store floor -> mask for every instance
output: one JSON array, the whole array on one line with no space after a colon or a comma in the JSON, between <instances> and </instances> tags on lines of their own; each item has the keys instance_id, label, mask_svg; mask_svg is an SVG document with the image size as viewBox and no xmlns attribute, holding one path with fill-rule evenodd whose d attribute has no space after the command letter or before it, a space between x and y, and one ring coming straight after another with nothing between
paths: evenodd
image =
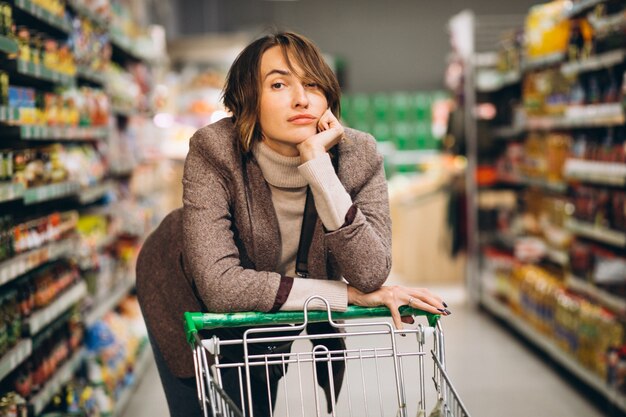
<instances>
[{"instance_id":1,"label":"store floor","mask_svg":"<svg viewBox=\"0 0 626 417\"><path fill-rule=\"evenodd\" d=\"M474 417L529 417L567 416L572 417L597 417L609 415L587 400L578 388L566 382L567 377L552 365L546 364L545 358L521 341L502 325L485 313L468 305L463 289L459 287L448 287L435 290L447 301L453 314L443 320L446 342L446 355L448 371L454 384L470 412ZM144 375L122 417L167 417L167 408L155 365L151 366ZM429 383L430 368L425 382Z\"/></svg>"}]
</instances>

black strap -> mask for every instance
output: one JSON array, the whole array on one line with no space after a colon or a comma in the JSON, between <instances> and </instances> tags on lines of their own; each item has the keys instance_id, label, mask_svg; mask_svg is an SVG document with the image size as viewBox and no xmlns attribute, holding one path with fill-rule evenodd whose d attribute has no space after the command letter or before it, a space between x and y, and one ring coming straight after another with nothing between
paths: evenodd
<instances>
[{"instance_id":1,"label":"black strap","mask_svg":"<svg viewBox=\"0 0 626 417\"><path fill-rule=\"evenodd\" d=\"M307 187L307 192L300 237L296 259L296 276L305 278L309 276L308 265L308 256L309 250L313 236L315 227L317 220L317 212L315 208L314 199L310 187ZM331 159L335 172L338 173L338 160L337 145L331 149Z\"/></svg>"}]
</instances>

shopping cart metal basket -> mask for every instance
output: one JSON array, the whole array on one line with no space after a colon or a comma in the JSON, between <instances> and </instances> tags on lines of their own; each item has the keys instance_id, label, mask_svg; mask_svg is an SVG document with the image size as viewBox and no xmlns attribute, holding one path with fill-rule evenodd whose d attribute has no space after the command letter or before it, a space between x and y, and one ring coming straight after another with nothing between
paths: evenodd
<instances>
[{"instance_id":1,"label":"shopping cart metal basket","mask_svg":"<svg viewBox=\"0 0 626 417\"><path fill-rule=\"evenodd\" d=\"M304 311L269 313L252 312L219 314L205 313L185 313L185 328L188 342L192 345L199 400L205 416L242 416L259 417L254 410L254 402L261 398L275 405L266 414L272 416L327 416L361 416L423 417L431 416L462 417L470 415L450 380L445 364L444 336L438 316L405 306L399 308L402 316L426 316L426 323L396 331L389 319L390 313L386 307L366 308L351 306L344 312L331 312L329 304L323 300L328 310L307 310L312 297L307 301ZM200 335L207 329L247 327L241 338L230 340L222 340L214 336L203 339ZM341 329L341 333L303 334L309 323L325 322L334 328ZM346 348L332 351L318 343L311 347L313 340L343 338ZM240 361L220 361L224 349L238 348L244 353ZM267 389L252 391L251 374L259 374L259 369L266 379ZM343 362L343 388L337 396L341 381L334 381L333 364ZM324 396L317 385L320 380L327 381L331 399L325 407L321 404ZM278 389L270 390L270 376L272 367L283 375ZM425 366L432 361L434 385L425 383ZM292 342L291 350L259 349L253 346L273 346ZM230 397L226 390L222 376L224 372L230 372ZM432 340L430 355L426 352L425 345ZM233 373L238 390L233 396ZM427 394L434 399L427 410Z\"/></svg>"}]
</instances>

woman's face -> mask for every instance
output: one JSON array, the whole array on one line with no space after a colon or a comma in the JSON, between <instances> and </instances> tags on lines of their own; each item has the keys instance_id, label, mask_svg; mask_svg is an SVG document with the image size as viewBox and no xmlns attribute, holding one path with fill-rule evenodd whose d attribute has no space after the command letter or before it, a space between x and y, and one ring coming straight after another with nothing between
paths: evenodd
<instances>
[{"instance_id":1,"label":"woman's face","mask_svg":"<svg viewBox=\"0 0 626 417\"><path fill-rule=\"evenodd\" d=\"M296 156L300 154L295 146L317 133L317 124L320 118L327 109L328 105L324 92L312 81L300 78L297 74L302 74L302 69L291 59L291 63L297 75L290 70L279 46L275 46L265 51L261 58L260 73L261 80L260 111L259 119L261 127L262 139L270 148L285 156Z\"/></svg>"}]
</instances>

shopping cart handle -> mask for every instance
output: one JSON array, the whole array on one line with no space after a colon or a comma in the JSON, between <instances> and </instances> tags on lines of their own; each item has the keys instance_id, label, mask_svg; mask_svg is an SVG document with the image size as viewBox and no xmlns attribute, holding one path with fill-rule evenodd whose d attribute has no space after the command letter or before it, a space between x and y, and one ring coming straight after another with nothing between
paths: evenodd
<instances>
[{"instance_id":1,"label":"shopping cart handle","mask_svg":"<svg viewBox=\"0 0 626 417\"><path fill-rule=\"evenodd\" d=\"M292 324L304 322L304 311L285 311L274 313L252 312L224 313L210 313L188 312L184 313L184 322L187 341L193 345L194 341L194 336L199 330L232 327L257 326L279 324ZM332 312L332 320L341 320L378 317L391 317L390 311L386 306L370 307L349 306L345 312ZM430 327L434 327L440 316L407 306L403 306L399 309L401 316L426 316ZM328 321L328 312L324 310L308 311L308 322L319 322Z\"/></svg>"}]
</instances>

